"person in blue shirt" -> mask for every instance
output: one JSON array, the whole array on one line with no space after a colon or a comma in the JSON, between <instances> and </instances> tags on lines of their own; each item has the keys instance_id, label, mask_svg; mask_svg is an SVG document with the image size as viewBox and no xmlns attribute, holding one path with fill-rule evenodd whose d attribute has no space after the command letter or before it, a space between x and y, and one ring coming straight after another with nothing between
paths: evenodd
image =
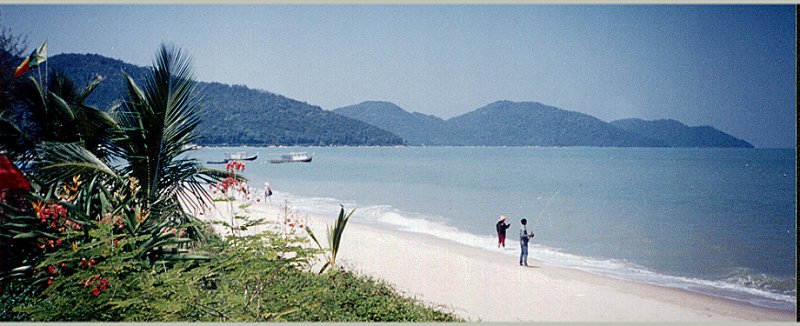
<instances>
[{"instance_id":1,"label":"person in blue shirt","mask_svg":"<svg viewBox=\"0 0 800 326\"><path fill-rule=\"evenodd\" d=\"M520 241L521 249L520 262L520 266L528 266L527 262L528 252L528 245L529 239L535 235L532 233L528 233L526 226L527 224L527 220L523 218L521 221L522 227L520 230Z\"/></svg>"}]
</instances>

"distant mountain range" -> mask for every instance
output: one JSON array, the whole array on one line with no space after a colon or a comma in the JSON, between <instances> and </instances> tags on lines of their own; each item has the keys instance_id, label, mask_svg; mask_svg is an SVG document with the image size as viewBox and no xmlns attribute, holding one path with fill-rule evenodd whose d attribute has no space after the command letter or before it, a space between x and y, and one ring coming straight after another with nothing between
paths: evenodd
<instances>
[{"instance_id":1,"label":"distant mountain range","mask_svg":"<svg viewBox=\"0 0 800 326\"><path fill-rule=\"evenodd\" d=\"M198 128L201 145L249 145L253 146L274 145L359 145L382 146L392 145L465 146L579 146L650 147L754 147L750 144L709 126L689 127L675 120L646 121L639 119L625 119L608 123L586 114L564 110L534 102L499 101L459 116L444 120L435 116L409 112L392 103L372 101L328 111L310 104L261 90L251 89L245 86L199 82L204 110L203 121ZM105 79L87 100L88 104L105 110L123 98L125 87L121 72L125 71L138 83L143 81L149 69L94 54L61 54L49 58L49 66L64 72L81 88L100 75Z\"/></svg>"},{"instance_id":2,"label":"distant mountain range","mask_svg":"<svg viewBox=\"0 0 800 326\"><path fill-rule=\"evenodd\" d=\"M391 103L383 102L366 102L334 110L334 112L363 121L399 135L411 145L435 145L518 146L603 146L626 147L754 147L748 143L711 127L689 127L675 120L646 121L639 119L626 119L608 123L586 114L564 110L534 102L520 102L498 101L468 113L446 120L418 113L410 113Z\"/></svg>"},{"instance_id":3,"label":"distant mountain range","mask_svg":"<svg viewBox=\"0 0 800 326\"><path fill-rule=\"evenodd\" d=\"M204 110L202 122L197 129L200 135L199 143L203 145L248 145L253 146L278 145L403 145L404 141L400 137L371 125L283 96L242 86L199 82ZM124 99L125 87L122 70L130 76L141 86L150 69L94 54L61 54L48 59L50 67L65 72L81 89L99 75L105 79L87 99L87 104L106 110L117 101Z\"/></svg>"}]
</instances>

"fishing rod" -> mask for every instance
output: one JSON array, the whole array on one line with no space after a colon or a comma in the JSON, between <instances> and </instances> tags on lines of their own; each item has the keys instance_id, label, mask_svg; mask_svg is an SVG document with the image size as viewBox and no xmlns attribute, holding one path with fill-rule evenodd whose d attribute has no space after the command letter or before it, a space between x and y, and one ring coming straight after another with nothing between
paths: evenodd
<instances>
[{"instance_id":1,"label":"fishing rod","mask_svg":"<svg viewBox=\"0 0 800 326\"><path fill-rule=\"evenodd\" d=\"M540 219L544 211L549 205L555 197L559 192L559 190L557 190L550 198L543 207L540 212L533 224L536 225Z\"/></svg>"}]
</instances>

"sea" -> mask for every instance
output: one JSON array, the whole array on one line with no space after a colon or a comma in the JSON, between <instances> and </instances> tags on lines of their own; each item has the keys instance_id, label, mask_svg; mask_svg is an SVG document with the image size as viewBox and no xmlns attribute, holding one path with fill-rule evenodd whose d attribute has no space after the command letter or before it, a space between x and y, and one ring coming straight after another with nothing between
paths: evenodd
<instances>
[{"instance_id":1,"label":"sea","mask_svg":"<svg viewBox=\"0 0 800 326\"><path fill-rule=\"evenodd\" d=\"M261 189L267 181L273 190L272 204L287 205L300 213L336 217L340 206L356 210L350 221L377 227L423 234L460 244L508 255L508 264L518 264L520 219L528 219L528 230L535 232L529 255L543 264L576 269L625 280L687 290L775 309L795 311L797 287L796 149L710 148L484 147L231 147L199 149L191 154L201 162L218 161L230 152L258 153L258 160L248 161L243 175L248 178L250 187ZM270 164L267 159L298 150L314 155L311 163ZM498 249L495 225L501 213L512 223L505 249Z\"/></svg>"}]
</instances>

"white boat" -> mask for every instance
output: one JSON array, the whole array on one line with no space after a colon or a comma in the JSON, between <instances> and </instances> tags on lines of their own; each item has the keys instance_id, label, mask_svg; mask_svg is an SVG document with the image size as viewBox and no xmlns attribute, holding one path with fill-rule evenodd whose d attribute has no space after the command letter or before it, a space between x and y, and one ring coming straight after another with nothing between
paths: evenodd
<instances>
[{"instance_id":1,"label":"white boat","mask_svg":"<svg viewBox=\"0 0 800 326\"><path fill-rule=\"evenodd\" d=\"M269 163L281 163L304 162L311 162L313 157L304 152L297 152L281 155L280 159L271 159Z\"/></svg>"},{"instance_id":2,"label":"white boat","mask_svg":"<svg viewBox=\"0 0 800 326\"><path fill-rule=\"evenodd\" d=\"M259 154L249 155L248 153L242 152L236 152L234 153L226 153L226 161L237 160L241 161L244 160L251 161L256 159L258 155Z\"/></svg>"},{"instance_id":3,"label":"white boat","mask_svg":"<svg viewBox=\"0 0 800 326\"><path fill-rule=\"evenodd\" d=\"M251 155L244 152L236 152L234 153L225 153L225 159L218 161L207 161L207 164L225 164L231 161L251 161L257 159L258 153Z\"/></svg>"}]
</instances>

